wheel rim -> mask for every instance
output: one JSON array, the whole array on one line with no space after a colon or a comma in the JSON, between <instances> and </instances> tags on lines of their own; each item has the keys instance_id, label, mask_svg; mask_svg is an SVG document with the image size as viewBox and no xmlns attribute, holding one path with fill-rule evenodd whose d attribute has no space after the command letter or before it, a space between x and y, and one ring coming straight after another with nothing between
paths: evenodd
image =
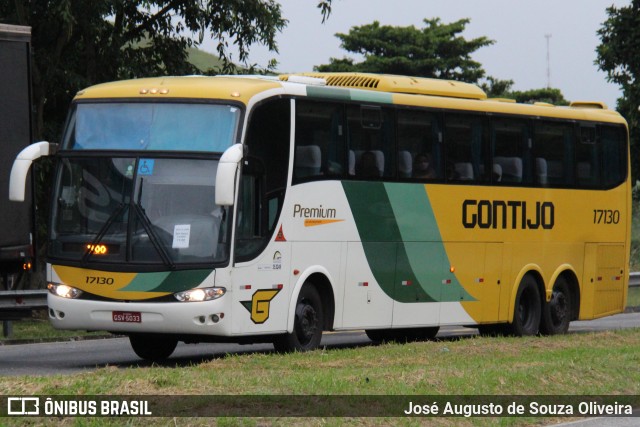
<instances>
[{"instance_id":1,"label":"wheel rim","mask_svg":"<svg viewBox=\"0 0 640 427\"><path fill-rule=\"evenodd\" d=\"M301 302L298 306L296 312L296 334L300 343L303 345L310 343L313 339L318 328L317 322L318 323L316 310L311 305Z\"/></svg>"},{"instance_id":2,"label":"wheel rim","mask_svg":"<svg viewBox=\"0 0 640 427\"><path fill-rule=\"evenodd\" d=\"M533 320L532 318L533 304L532 297L529 290L526 290L521 296L519 306L519 315L520 323L526 328L528 328Z\"/></svg>"},{"instance_id":3,"label":"wheel rim","mask_svg":"<svg viewBox=\"0 0 640 427\"><path fill-rule=\"evenodd\" d=\"M566 295L562 292L558 291L553 291L550 303L550 309L551 319L554 325L559 325L564 322L568 315L568 306L567 299Z\"/></svg>"}]
</instances>

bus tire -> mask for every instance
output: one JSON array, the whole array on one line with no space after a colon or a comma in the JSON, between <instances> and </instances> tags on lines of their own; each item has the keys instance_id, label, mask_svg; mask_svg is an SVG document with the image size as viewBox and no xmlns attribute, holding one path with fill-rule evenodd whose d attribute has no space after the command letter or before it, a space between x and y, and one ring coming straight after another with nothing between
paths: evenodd
<instances>
[{"instance_id":1,"label":"bus tire","mask_svg":"<svg viewBox=\"0 0 640 427\"><path fill-rule=\"evenodd\" d=\"M551 300L543 304L542 311L542 317L540 327L540 333L546 335L565 334L568 330L573 308L569 284L564 277L560 276L556 281L553 288Z\"/></svg>"},{"instance_id":2,"label":"bus tire","mask_svg":"<svg viewBox=\"0 0 640 427\"><path fill-rule=\"evenodd\" d=\"M166 359L172 354L176 347L178 342L176 339L165 336L152 334L136 334L129 336L130 343L133 350L140 358L151 361L158 361Z\"/></svg>"},{"instance_id":3,"label":"bus tire","mask_svg":"<svg viewBox=\"0 0 640 427\"><path fill-rule=\"evenodd\" d=\"M324 321L320 295L314 286L305 284L302 288L298 297L295 312L294 327L292 333L288 333L278 337L273 342L276 352L292 352L297 351L302 352L314 350L319 346L322 336Z\"/></svg>"},{"instance_id":4,"label":"bus tire","mask_svg":"<svg viewBox=\"0 0 640 427\"><path fill-rule=\"evenodd\" d=\"M525 275L520 284L516 296L513 321L510 328L513 335L518 336L530 336L538 334L541 316L541 297L535 279L530 275Z\"/></svg>"}]
</instances>

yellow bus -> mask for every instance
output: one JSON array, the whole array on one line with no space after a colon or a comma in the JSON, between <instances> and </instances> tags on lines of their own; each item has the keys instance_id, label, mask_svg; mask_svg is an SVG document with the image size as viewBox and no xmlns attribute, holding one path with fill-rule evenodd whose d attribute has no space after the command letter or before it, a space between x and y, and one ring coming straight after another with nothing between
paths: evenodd
<instances>
[{"instance_id":1,"label":"yellow bus","mask_svg":"<svg viewBox=\"0 0 640 427\"><path fill-rule=\"evenodd\" d=\"M388 75L307 73L277 76L162 77L101 84L81 91L74 98L61 145L40 142L22 151L12 169L11 199L20 200L29 164L42 154L57 158L48 253L49 317L55 328L109 331L128 335L134 351L145 360L170 357L178 342L272 342L278 351L306 351L318 347L324 330L364 330L373 341L433 338L442 324L477 327L481 333L526 335L565 333L571 320L595 318L621 312L625 307L628 277L631 213L628 130L622 117L599 102L575 102L566 108L545 104L525 105L487 97L477 86L458 82Z\"/></svg>"}]
</instances>

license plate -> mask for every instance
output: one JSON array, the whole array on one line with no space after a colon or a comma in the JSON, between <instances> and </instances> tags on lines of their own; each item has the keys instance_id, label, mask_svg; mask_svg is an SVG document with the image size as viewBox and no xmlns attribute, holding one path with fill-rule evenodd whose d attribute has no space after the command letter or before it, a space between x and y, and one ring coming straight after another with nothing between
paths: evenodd
<instances>
[{"instance_id":1,"label":"license plate","mask_svg":"<svg viewBox=\"0 0 640 427\"><path fill-rule=\"evenodd\" d=\"M117 311L113 311L112 316L113 322L137 323L141 323L141 312L131 312Z\"/></svg>"}]
</instances>

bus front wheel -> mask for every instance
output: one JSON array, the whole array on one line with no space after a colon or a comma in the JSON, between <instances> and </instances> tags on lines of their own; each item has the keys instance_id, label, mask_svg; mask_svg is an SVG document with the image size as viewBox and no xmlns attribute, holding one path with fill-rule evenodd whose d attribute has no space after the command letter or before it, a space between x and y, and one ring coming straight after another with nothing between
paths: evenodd
<instances>
[{"instance_id":1,"label":"bus front wheel","mask_svg":"<svg viewBox=\"0 0 640 427\"><path fill-rule=\"evenodd\" d=\"M303 286L298 297L296 306L293 332L285 334L276 338L273 343L277 352L287 352L298 351L302 352L316 349L319 345L321 340L323 327L323 315L321 299L315 287L307 284Z\"/></svg>"},{"instance_id":2,"label":"bus front wheel","mask_svg":"<svg viewBox=\"0 0 640 427\"><path fill-rule=\"evenodd\" d=\"M176 339L160 335L146 334L129 335L130 343L134 351L140 358L151 361L157 361L167 359L174 351L177 345L177 341Z\"/></svg>"},{"instance_id":3,"label":"bus front wheel","mask_svg":"<svg viewBox=\"0 0 640 427\"><path fill-rule=\"evenodd\" d=\"M551 300L543 305L540 332L546 335L564 334L568 331L572 310L572 303L569 285L564 277L559 276L553 288Z\"/></svg>"},{"instance_id":4,"label":"bus front wheel","mask_svg":"<svg viewBox=\"0 0 640 427\"><path fill-rule=\"evenodd\" d=\"M514 317L511 326L511 331L514 336L527 336L536 335L539 330L541 315L541 297L535 280L531 275L526 275L522 280L517 291L514 310Z\"/></svg>"}]
</instances>

